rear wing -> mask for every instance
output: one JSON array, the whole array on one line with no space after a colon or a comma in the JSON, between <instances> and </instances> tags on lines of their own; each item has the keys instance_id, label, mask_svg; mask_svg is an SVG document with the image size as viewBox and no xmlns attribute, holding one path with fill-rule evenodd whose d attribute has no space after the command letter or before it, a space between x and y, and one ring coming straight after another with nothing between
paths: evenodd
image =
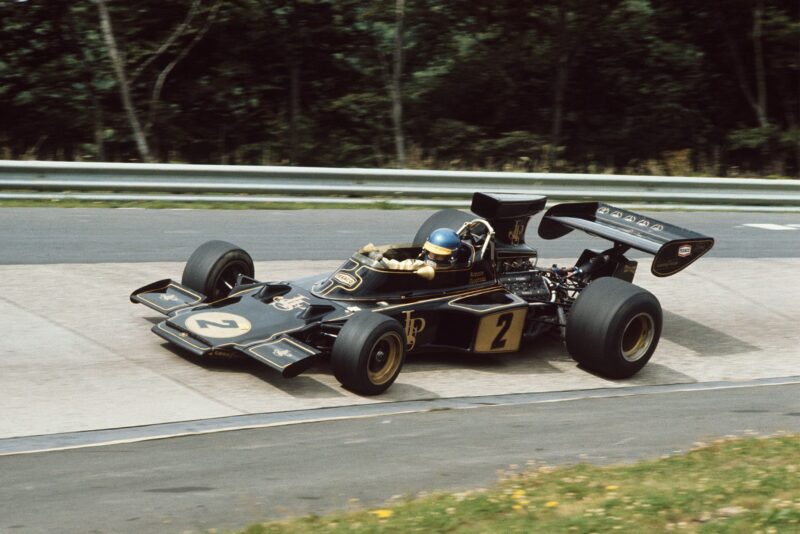
<instances>
[{"instance_id":1,"label":"rear wing","mask_svg":"<svg viewBox=\"0 0 800 534\"><path fill-rule=\"evenodd\" d=\"M540 224L538 232L543 239L555 239L563 236L575 229L654 255L651 271L656 277L665 277L679 272L708 252L713 246L714 242L713 238L629 211L598 202L559 204L547 210Z\"/></svg>"}]
</instances>

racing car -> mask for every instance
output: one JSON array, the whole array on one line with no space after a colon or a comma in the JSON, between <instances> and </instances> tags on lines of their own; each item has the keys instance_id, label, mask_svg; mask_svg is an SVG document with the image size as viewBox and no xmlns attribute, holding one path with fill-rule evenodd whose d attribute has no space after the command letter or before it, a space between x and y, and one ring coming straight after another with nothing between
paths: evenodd
<instances>
[{"instance_id":1,"label":"racing car","mask_svg":"<svg viewBox=\"0 0 800 534\"><path fill-rule=\"evenodd\" d=\"M713 238L600 202L560 203L546 210L537 231L542 240L556 239L576 229L611 241L607 250L584 249L573 266L537 267L538 252L524 241L529 218L545 209L547 197L475 193L472 198L471 213L451 209L438 211L424 221L410 244L368 245L355 252L332 273L289 281L257 281L251 256L235 244L212 240L200 246L187 260L180 283L166 278L133 291L129 298L167 316L151 330L174 345L201 357L244 355L267 365L287 377L296 376L323 358L329 358L334 375L344 387L363 396L384 393L398 377L408 353L442 351L481 355L519 351L522 340L550 333L562 338L571 357L589 371L614 379L632 377L652 358L662 330L662 309L655 295L632 283L638 264L624 255L631 249L655 255L650 270L657 277L673 276L713 248ZM442 268L420 259L432 234L441 228L454 230L458 240L451 263Z\"/></svg>"}]
</instances>

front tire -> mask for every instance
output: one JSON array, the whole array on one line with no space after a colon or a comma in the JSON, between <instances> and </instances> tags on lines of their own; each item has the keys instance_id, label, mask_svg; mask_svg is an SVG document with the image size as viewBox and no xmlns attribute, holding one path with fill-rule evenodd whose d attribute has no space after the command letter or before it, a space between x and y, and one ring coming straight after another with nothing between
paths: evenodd
<instances>
[{"instance_id":1,"label":"front tire","mask_svg":"<svg viewBox=\"0 0 800 534\"><path fill-rule=\"evenodd\" d=\"M344 387L362 395L377 395L387 390L397 378L404 362L406 351L406 342L404 332L400 324L393 318L375 312L360 312L349 319L341 329L333 346L331 360L334 375Z\"/></svg>"},{"instance_id":2,"label":"front tire","mask_svg":"<svg viewBox=\"0 0 800 534\"><path fill-rule=\"evenodd\" d=\"M610 378L628 378L634 375L646 365L656 348L661 334L663 319L660 303L654 295L640 287L614 278L604 277L594 281L583 290L570 310L566 326L566 342L569 353L575 360L588 369Z\"/></svg>"},{"instance_id":3,"label":"front tire","mask_svg":"<svg viewBox=\"0 0 800 534\"><path fill-rule=\"evenodd\" d=\"M207 296L208 301L218 300L227 296L236 283L239 274L254 277L254 266L253 261L249 254L235 245L224 241L208 241L196 249L187 262L184 269L181 284Z\"/></svg>"}]
</instances>

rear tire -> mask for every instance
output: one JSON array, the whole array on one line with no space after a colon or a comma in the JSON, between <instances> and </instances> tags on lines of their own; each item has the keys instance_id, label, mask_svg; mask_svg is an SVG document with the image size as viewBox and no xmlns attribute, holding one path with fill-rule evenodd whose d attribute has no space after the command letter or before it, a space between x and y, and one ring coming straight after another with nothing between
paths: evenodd
<instances>
[{"instance_id":1,"label":"rear tire","mask_svg":"<svg viewBox=\"0 0 800 534\"><path fill-rule=\"evenodd\" d=\"M583 290L573 305L567 318L566 339L567 348L572 358L588 369L610 378L628 378L636 374L649 361L657 346L661 334L663 318L660 303L654 295L640 287L614 278L604 277L594 281Z\"/></svg>"},{"instance_id":2,"label":"rear tire","mask_svg":"<svg viewBox=\"0 0 800 534\"><path fill-rule=\"evenodd\" d=\"M196 249L186 263L182 277L182 284L203 294L211 301L226 297L233 287L239 274L254 277L253 261L249 254L235 245L224 241L208 241Z\"/></svg>"},{"instance_id":3,"label":"rear tire","mask_svg":"<svg viewBox=\"0 0 800 534\"><path fill-rule=\"evenodd\" d=\"M404 362L406 351L406 339L401 325L393 318L375 312L359 312L345 323L333 345L331 363L335 377L344 387L362 395L377 395L387 390L397 378Z\"/></svg>"},{"instance_id":4,"label":"rear tire","mask_svg":"<svg viewBox=\"0 0 800 534\"><path fill-rule=\"evenodd\" d=\"M423 222L416 234L412 243L415 246L422 246L433 231L440 228L449 228L456 231L466 222L470 221L476 218L475 216L465 212L454 209L444 209L436 212Z\"/></svg>"}]
</instances>

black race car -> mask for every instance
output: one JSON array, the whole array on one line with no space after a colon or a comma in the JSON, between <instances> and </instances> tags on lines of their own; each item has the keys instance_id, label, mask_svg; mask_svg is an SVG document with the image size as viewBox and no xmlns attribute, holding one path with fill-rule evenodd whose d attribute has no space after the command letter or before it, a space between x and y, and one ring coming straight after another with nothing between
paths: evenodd
<instances>
[{"instance_id":1,"label":"black race car","mask_svg":"<svg viewBox=\"0 0 800 534\"><path fill-rule=\"evenodd\" d=\"M253 259L242 249L223 241L207 241L189 257L180 283L166 279L135 290L130 298L168 316L151 329L159 336L190 352L203 357L240 354L256 359L292 378L322 358L330 358L335 377L348 389L367 396L382 393L396 380L408 352L449 351L484 354L518 351L523 337L554 333L562 336L572 357L584 367L607 377L622 378L633 376L648 362L657 346L662 328L662 312L659 302L650 292L631 284L638 264L623 255L631 248L654 254L651 273L662 278L679 272L711 249L714 239L599 202L559 204L547 210L537 231L542 239L555 239L577 229L614 242L606 251L584 250L573 267L537 268L537 252L523 240L530 217L545 208L546 197L474 194L470 213L454 210L439 210L423 223L411 244L367 246L352 255L333 273L290 281L260 282L254 279ZM429 233L441 227L456 229L461 242L450 268L436 269L417 259Z\"/></svg>"}]
</instances>

